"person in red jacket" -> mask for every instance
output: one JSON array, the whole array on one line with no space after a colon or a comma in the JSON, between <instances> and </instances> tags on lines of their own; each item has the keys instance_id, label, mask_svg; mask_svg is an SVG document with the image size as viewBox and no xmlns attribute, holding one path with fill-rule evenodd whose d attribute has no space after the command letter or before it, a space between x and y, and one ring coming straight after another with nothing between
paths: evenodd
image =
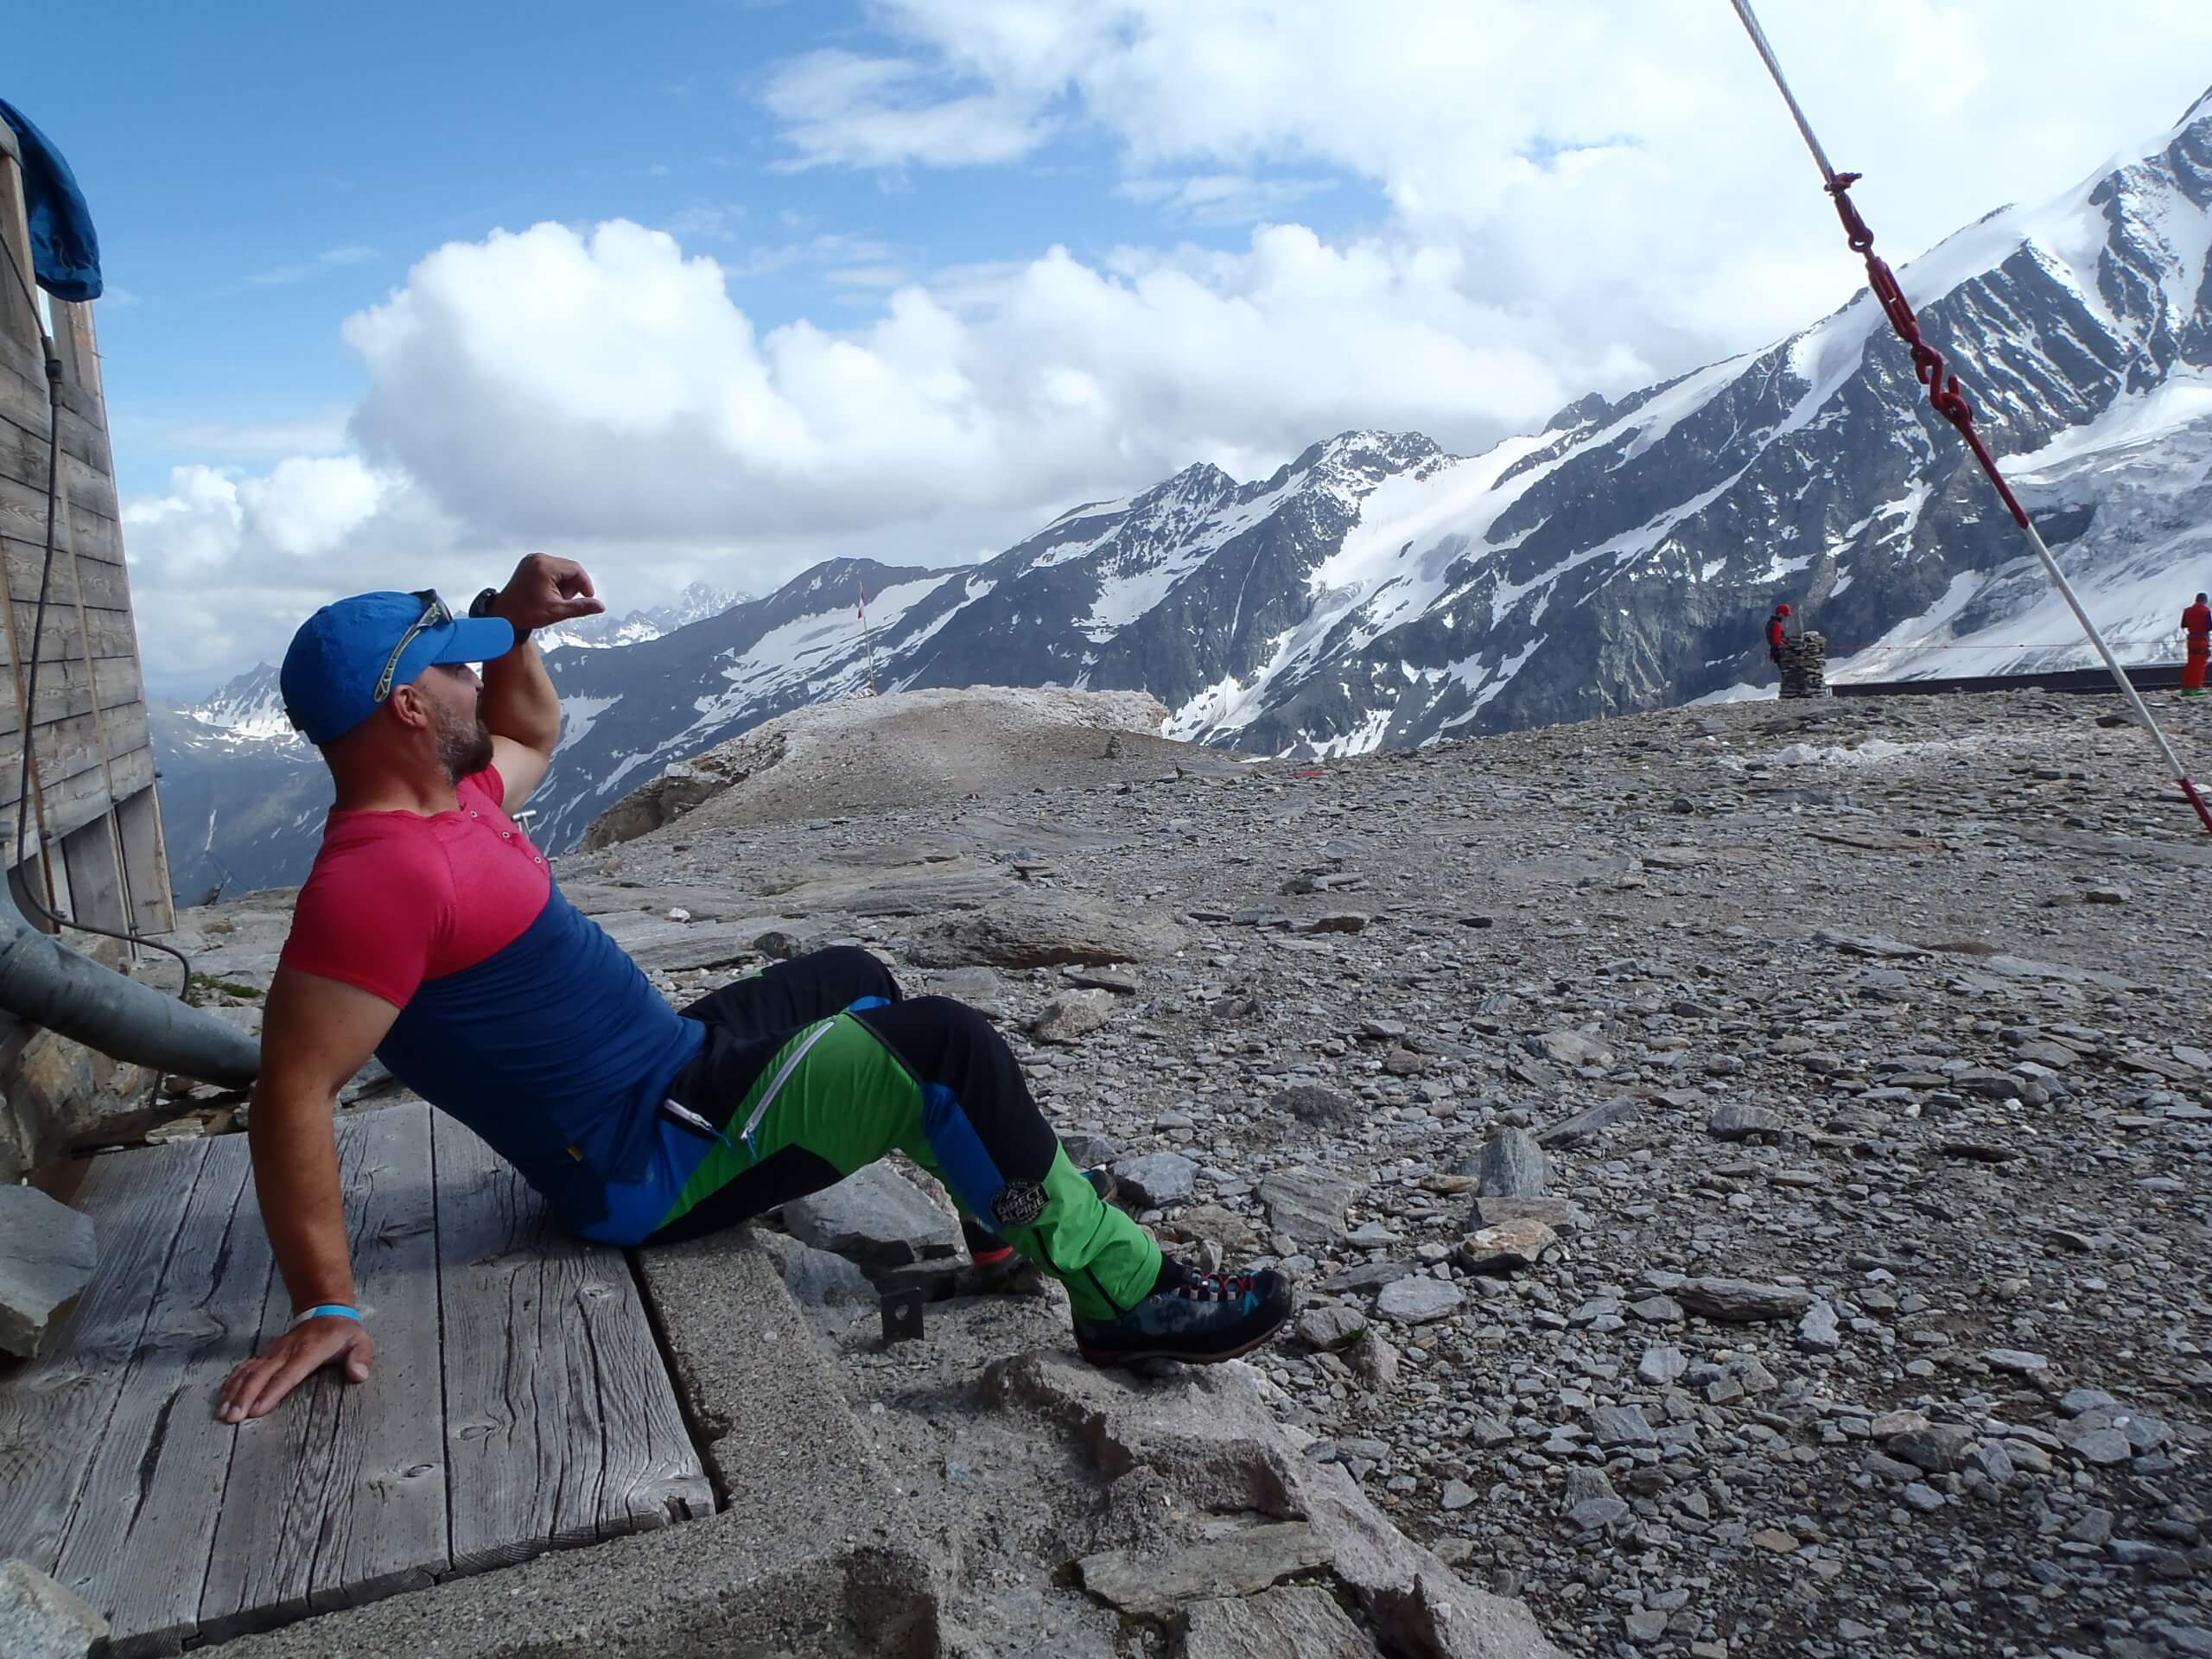
<instances>
[{"instance_id":1,"label":"person in red jacket","mask_svg":"<svg viewBox=\"0 0 2212 1659\"><path fill-rule=\"evenodd\" d=\"M2209 665L2212 665L2212 605L2208 605L2208 594L2199 591L2193 604L2183 612L2181 624L2187 638L2186 658L2183 678L2183 695L2189 696L2205 696Z\"/></svg>"},{"instance_id":2,"label":"person in red jacket","mask_svg":"<svg viewBox=\"0 0 2212 1659\"><path fill-rule=\"evenodd\" d=\"M1779 603L1777 607L1767 626L1767 639L1770 662L1778 669L1781 665L1783 649L1788 637L1788 622L1793 613L1788 603Z\"/></svg>"}]
</instances>

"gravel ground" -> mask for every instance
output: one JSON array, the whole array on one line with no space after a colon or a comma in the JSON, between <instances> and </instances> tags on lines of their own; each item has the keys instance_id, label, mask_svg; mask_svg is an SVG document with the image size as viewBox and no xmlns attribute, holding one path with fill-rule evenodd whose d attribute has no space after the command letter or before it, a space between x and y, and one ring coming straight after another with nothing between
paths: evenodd
<instances>
[{"instance_id":1,"label":"gravel ground","mask_svg":"<svg viewBox=\"0 0 2212 1659\"><path fill-rule=\"evenodd\" d=\"M1070 732L1052 767L996 773L976 796L742 824L709 804L638 842L560 862L588 907L791 919L757 951L721 949L656 976L679 999L818 939L859 938L899 964L910 989L951 989L998 1016L1071 1145L1116 1165L1133 1206L1193 1255L1287 1262L1306 1286L1298 1335L1258 1357L1281 1413L1401 1524L1477 1580L1524 1597L1562 1648L1591 1655L2212 1655L2212 1293L2203 1263L2212 1235L2212 848L2111 698L2019 695L1688 709L1309 767L1109 763L1093 731ZM1009 967L995 914L1077 945L1115 917L1145 925L1122 966ZM2170 703L2178 740L2212 772L2212 707ZM855 1375L860 1399L887 1389L880 1357Z\"/></svg>"}]
</instances>

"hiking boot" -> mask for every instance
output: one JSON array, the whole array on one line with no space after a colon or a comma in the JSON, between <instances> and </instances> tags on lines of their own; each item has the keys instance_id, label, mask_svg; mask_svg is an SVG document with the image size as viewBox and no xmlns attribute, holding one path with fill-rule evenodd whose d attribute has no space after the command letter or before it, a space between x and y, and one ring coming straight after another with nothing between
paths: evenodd
<instances>
[{"instance_id":1,"label":"hiking boot","mask_svg":"<svg viewBox=\"0 0 2212 1659\"><path fill-rule=\"evenodd\" d=\"M1010 1286L1026 1262L1001 1237L980 1224L963 1217L963 1233L972 1261L972 1282L976 1291L987 1293ZM1083 1173L1103 1202L1113 1203L1119 1188L1113 1174L1103 1166L1085 1170Z\"/></svg>"},{"instance_id":2,"label":"hiking boot","mask_svg":"<svg viewBox=\"0 0 2212 1659\"><path fill-rule=\"evenodd\" d=\"M1112 1320L1075 1320L1077 1347L1086 1361L1108 1368L1148 1359L1170 1359L1192 1363L1217 1363L1248 1354L1268 1341L1291 1317L1296 1302L1292 1281L1274 1269L1243 1274L1200 1274L1166 1256L1154 1291L1134 1308Z\"/></svg>"}]
</instances>

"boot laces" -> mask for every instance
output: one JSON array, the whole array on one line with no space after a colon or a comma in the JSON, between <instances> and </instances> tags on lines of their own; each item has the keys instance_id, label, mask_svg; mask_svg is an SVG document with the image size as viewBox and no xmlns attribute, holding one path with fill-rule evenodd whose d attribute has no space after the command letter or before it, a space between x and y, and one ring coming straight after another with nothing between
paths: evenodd
<instances>
[{"instance_id":1,"label":"boot laces","mask_svg":"<svg viewBox=\"0 0 2212 1659\"><path fill-rule=\"evenodd\" d=\"M1254 1275L1250 1274L1201 1273L1178 1264L1176 1282L1170 1287L1173 1294L1192 1300L1228 1302L1242 1300L1252 1288Z\"/></svg>"}]
</instances>

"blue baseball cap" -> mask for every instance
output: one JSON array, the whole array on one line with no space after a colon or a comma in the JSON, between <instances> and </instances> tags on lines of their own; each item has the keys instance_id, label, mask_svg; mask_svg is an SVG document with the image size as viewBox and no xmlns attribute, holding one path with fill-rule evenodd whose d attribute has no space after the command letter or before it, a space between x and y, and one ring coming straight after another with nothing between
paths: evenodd
<instances>
[{"instance_id":1,"label":"blue baseball cap","mask_svg":"<svg viewBox=\"0 0 2212 1659\"><path fill-rule=\"evenodd\" d=\"M487 661L504 656L516 645L515 631L505 619L455 617L435 591L379 592L357 595L323 607L296 631L280 671L280 689L288 717L309 741L320 747L343 736L369 717L396 686L411 682L430 666Z\"/></svg>"}]
</instances>

